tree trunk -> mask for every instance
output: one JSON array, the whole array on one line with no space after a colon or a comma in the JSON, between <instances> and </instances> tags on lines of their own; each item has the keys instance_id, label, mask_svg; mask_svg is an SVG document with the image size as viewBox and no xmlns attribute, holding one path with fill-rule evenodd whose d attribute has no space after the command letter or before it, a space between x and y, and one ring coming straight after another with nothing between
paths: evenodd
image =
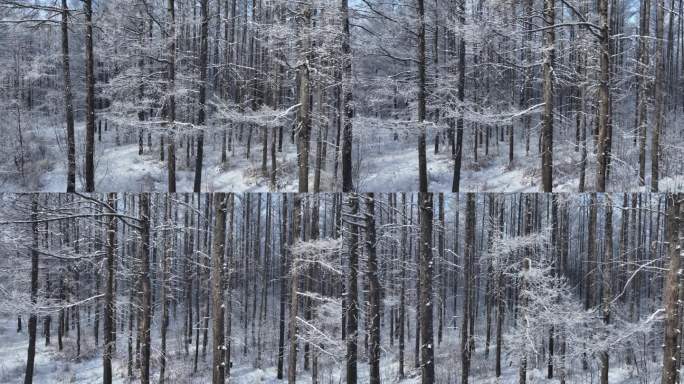
<instances>
[{"instance_id":1,"label":"tree trunk","mask_svg":"<svg viewBox=\"0 0 684 384\"><path fill-rule=\"evenodd\" d=\"M225 353L226 349L224 331L225 327L224 320L224 278L223 274L226 230L226 220L228 205L228 196L224 193L215 193L214 197L215 221L213 231L212 260L211 267L212 299L212 311L213 315L212 326L213 345L212 380L212 384L223 384L225 381L225 372L226 364Z\"/></svg>"},{"instance_id":2,"label":"tree trunk","mask_svg":"<svg viewBox=\"0 0 684 384\"><path fill-rule=\"evenodd\" d=\"M612 200L610 194L605 194L605 239L604 258L603 263L604 267L603 276L603 300L602 317L603 323L607 326L610 322L610 310L612 299L612 294L611 290L613 282L612 264L613 262L613 254L612 206ZM600 380L601 384L608 384L609 364L609 352L607 349L600 352L601 367Z\"/></svg>"},{"instance_id":3,"label":"tree trunk","mask_svg":"<svg viewBox=\"0 0 684 384\"><path fill-rule=\"evenodd\" d=\"M422 384L429 384L434 383L435 379L434 365L433 332L433 307L432 302L433 298L432 289L433 267L432 247L433 219L433 194L423 192L419 194L420 204L420 262L419 266L420 298L420 336L422 344L420 345Z\"/></svg>"},{"instance_id":4,"label":"tree trunk","mask_svg":"<svg viewBox=\"0 0 684 384\"><path fill-rule=\"evenodd\" d=\"M288 384L295 384L296 378L298 331L297 323L298 307L298 297L299 275L297 260L293 258L291 262L291 279L290 286L291 294L290 301L289 334L288 377ZM301 230L300 226L301 224L300 218L301 212L301 196L295 193L293 205L293 232L292 236L294 244L302 240L300 238Z\"/></svg>"},{"instance_id":5,"label":"tree trunk","mask_svg":"<svg viewBox=\"0 0 684 384\"><path fill-rule=\"evenodd\" d=\"M375 206L375 198L373 193L369 193L366 198L366 245L368 257L368 271L369 291L370 343L369 361L370 365L369 384L380 384L380 322L381 318L380 309L380 286L378 274L378 262L376 254Z\"/></svg>"},{"instance_id":6,"label":"tree trunk","mask_svg":"<svg viewBox=\"0 0 684 384\"><path fill-rule=\"evenodd\" d=\"M452 184L452 192L457 193L460 189L460 183L462 160L463 145L464 115L464 109L463 104L464 100L465 76L465 57L466 49L464 33L462 31L459 37L458 56L458 94L457 94L459 105L456 126L456 132L454 156L454 174ZM459 0L458 12L459 16L459 23L462 28L465 23L465 0Z\"/></svg>"},{"instance_id":7,"label":"tree trunk","mask_svg":"<svg viewBox=\"0 0 684 384\"><path fill-rule=\"evenodd\" d=\"M142 384L149 384L150 380L151 335L151 294L150 273L149 254L150 238L149 193L140 193L139 199L141 238L139 245L139 267L141 291L141 311L140 328L141 354L140 358L141 362L140 367L141 375L140 379Z\"/></svg>"},{"instance_id":8,"label":"tree trunk","mask_svg":"<svg viewBox=\"0 0 684 384\"><path fill-rule=\"evenodd\" d=\"M85 28L85 59L86 75L85 73L86 93L86 127L85 160L85 174L86 192L94 192L95 188L94 151L95 143L94 139L95 131L95 105L94 88L95 84L94 69L93 44L92 11L92 0L84 0Z\"/></svg>"},{"instance_id":9,"label":"tree trunk","mask_svg":"<svg viewBox=\"0 0 684 384\"><path fill-rule=\"evenodd\" d=\"M552 181L553 173L553 134L554 104L554 94L553 75L555 56L555 28L550 26L555 25L555 0L544 0L544 6L543 13L544 23L547 28L544 32L544 46L543 79L543 93L544 109L542 118L543 122L541 137L542 150L541 157L542 162L541 166L542 170L542 192L552 192L553 185Z\"/></svg>"},{"instance_id":10,"label":"tree trunk","mask_svg":"<svg viewBox=\"0 0 684 384\"><path fill-rule=\"evenodd\" d=\"M166 349L167 341L167 332L169 324L169 302L170 304L169 292L171 288L167 285L170 279L169 272L170 255L173 244L172 236L175 236L175 232L171 229L173 224L171 220L171 209L170 195L164 195L164 229L162 233L163 238L161 243L163 244L161 270L161 304L162 308L161 321L161 341L160 372L159 383L164 384L166 375L167 357Z\"/></svg>"},{"instance_id":11,"label":"tree trunk","mask_svg":"<svg viewBox=\"0 0 684 384\"><path fill-rule=\"evenodd\" d=\"M199 65L200 76L199 81L199 106L197 123L199 127L199 135L197 139L197 146L195 170L194 183L193 192L197 193L201 192L201 181L203 161L204 128L206 116L205 106L206 98L207 76L208 48L208 0L200 0L201 20L201 31L200 42Z\"/></svg>"},{"instance_id":12,"label":"tree trunk","mask_svg":"<svg viewBox=\"0 0 684 384\"><path fill-rule=\"evenodd\" d=\"M680 195L668 195L666 236L667 246L667 255L669 262L663 296L663 304L665 308L665 319L664 326L662 384L673 384L679 381L679 369L676 357L679 351L678 334L680 322L679 313L679 292L681 260L681 233L680 225L682 212L681 207Z\"/></svg>"},{"instance_id":13,"label":"tree trunk","mask_svg":"<svg viewBox=\"0 0 684 384\"><path fill-rule=\"evenodd\" d=\"M475 248L475 232L476 208L475 196L472 192L467 194L465 244L463 256L463 307L461 333L461 384L467 384L469 380L469 375L471 356L472 352L470 348L472 335L469 334L470 324L474 319L471 319L473 302L471 302L473 286L473 263Z\"/></svg>"},{"instance_id":14,"label":"tree trunk","mask_svg":"<svg viewBox=\"0 0 684 384\"><path fill-rule=\"evenodd\" d=\"M31 194L31 200L32 243L31 258L31 276L30 289L31 311L28 323L29 341L28 347L26 368L25 373L24 384L31 384L33 380L36 345L37 321L37 317L34 306L37 304L38 284L39 260L38 245L38 224L37 220L38 208L38 194Z\"/></svg>"},{"instance_id":15,"label":"tree trunk","mask_svg":"<svg viewBox=\"0 0 684 384\"><path fill-rule=\"evenodd\" d=\"M342 86L344 118L342 141L342 192L349 192L353 191L352 170L352 122L351 120L354 116L354 111L352 91L352 61L349 22L348 0L341 0L341 13L343 29L342 45L343 63Z\"/></svg>"},{"instance_id":16,"label":"tree trunk","mask_svg":"<svg viewBox=\"0 0 684 384\"><path fill-rule=\"evenodd\" d=\"M608 0L598 0L598 6L600 33L600 53L599 103L598 116L598 127L599 133L597 155L597 177L596 192L605 192L610 158L611 135L610 118L610 42L610 34L608 22Z\"/></svg>"},{"instance_id":17,"label":"tree trunk","mask_svg":"<svg viewBox=\"0 0 684 384\"><path fill-rule=\"evenodd\" d=\"M168 84L166 104L164 110L166 119L169 126L168 131L169 134L167 147L168 149L167 163L168 193L176 193L176 175L175 122L176 107L175 102L175 81L176 39L175 8L174 0L167 0L167 15L169 26L169 33L167 55L167 78ZM162 142L162 154L163 152L163 140ZM162 133L162 141L164 135Z\"/></svg>"},{"instance_id":18,"label":"tree trunk","mask_svg":"<svg viewBox=\"0 0 684 384\"><path fill-rule=\"evenodd\" d=\"M650 27L651 4L650 0L641 0L640 15L639 40L638 50L639 54L637 66L637 128L636 126L639 144L639 186L645 186L646 174L645 175L646 163L647 122L647 113L649 82L647 77L649 62L649 43L648 39Z\"/></svg>"},{"instance_id":19,"label":"tree trunk","mask_svg":"<svg viewBox=\"0 0 684 384\"><path fill-rule=\"evenodd\" d=\"M426 115L426 48L424 6L424 0L417 0L418 24L418 50L417 54L418 66L418 92L417 99L418 127L419 131L418 146L419 191L425 193L428 191L428 181L426 151L426 129L423 125ZM425 367L423 367L423 374L425 374Z\"/></svg>"},{"instance_id":20,"label":"tree trunk","mask_svg":"<svg viewBox=\"0 0 684 384\"><path fill-rule=\"evenodd\" d=\"M345 298L347 306L345 309L346 313L346 370L347 384L355 384L357 381L357 351L358 347L357 343L358 337L358 280L357 282L359 264L358 257L358 244L359 230L357 225L350 223L349 248L349 265L346 297ZM351 193L348 197L350 212L351 217L358 215L358 197Z\"/></svg>"},{"instance_id":21,"label":"tree trunk","mask_svg":"<svg viewBox=\"0 0 684 384\"><path fill-rule=\"evenodd\" d=\"M73 101L70 76L70 65L68 35L68 11L67 0L62 0L61 28L62 67L64 83L65 112L66 122L67 144L67 193L71 193L75 192L76 174L75 143L74 120Z\"/></svg>"},{"instance_id":22,"label":"tree trunk","mask_svg":"<svg viewBox=\"0 0 684 384\"><path fill-rule=\"evenodd\" d=\"M309 175L309 156L310 142L309 138L311 129L310 102L309 64L311 47L311 9L309 3L303 3L301 11L300 9L301 19L299 23L299 34L297 43L298 47L300 64L297 68L297 73L299 81L299 86L298 99L299 105L296 122L297 131L298 167L298 191L304 193L308 192Z\"/></svg>"},{"instance_id":23,"label":"tree trunk","mask_svg":"<svg viewBox=\"0 0 684 384\"><path fill-rule=\"evenodd\" d=\"M664 9L665 5L664 0L659 0L656 10L656 38L655 61L655 82L654 86L655 108L655 126L652 137L651 154L651 192L657 192L659 188L659 164L661 155L660 136L663 131L664 125L664 95L665 65L663 57L664 14Z\"/></svg>"},{"instance_id":24,"label":"tree trunk","mask_svg":"<svg viewBox=\"0 0 684 384\"><path fill-rule=\"evenodd\" d=\"M106 261L107 277L105 290L104 327L103 374L103 384L111 384L113 379L112 374L112 357L115 350L116 316L115 312L116 306L115 286L116 272L116 255L117 223L115 216L110 216L107 225L106 250ZM109 193L107 201L108 208L108 212L113 215L116 211L116 193Z\"/></svg>"}]
</instances>

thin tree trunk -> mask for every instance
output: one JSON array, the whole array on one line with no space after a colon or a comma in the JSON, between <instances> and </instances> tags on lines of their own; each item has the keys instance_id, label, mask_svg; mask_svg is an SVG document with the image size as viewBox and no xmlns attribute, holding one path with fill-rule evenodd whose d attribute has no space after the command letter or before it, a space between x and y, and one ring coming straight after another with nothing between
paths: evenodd
<instances>
[{"instance_id":1,"label":"thin tree trunk","mask_svg":"<svg viewBox=\"0 0 684 384\"><path fill-rule=\"evenodd\" d=\"M543 13L544 23L547 28L544 32L544 51L543 74L543 94L544 108L542 120L543 124L541 133L542 187L542 192L552 192L553 185L552 181L553 175L553 138L554 98L553 71L555 60L555 27L549 27L555 25L555 0L544 0L544 6Z\"/></svg>"},{"instance_id":2,"label":"thin tree trunk","mask_svg":"<svg viewBox=\"0 0 684 384\"><path fill-rule=\"evenodd\" d=\"M423 125L426 115L426 49L424 0L417 0L418 24L418 50L417 54L418 66L418 86L417 107L419 131L418 146L419 191L425 193L428 191L428 181L426 151L426 129ZM425 375L425 368L431 369L428 367L423 367L424 370L423 375Z\"/></svg>"},{"instance_id":3,"label":"thin tree trunk","mask_svg":"<svg viewBox=\"0 0 684 384\"><path fill-rule=\"evenodd\" d=\"M462 31L459 37L458 54L458 91L457 95L459 104L457 121L456 122L456 131L454 157L454 174L452 184L452 192L457 193L460 189L460 184L462 161L463 143L464 117L464 109L463 105L465 93L464 94L465 82L465 57L466 49L464 33ZM465 0L459 0L458 12L459 26L463 27L465 23Z\"/></svg>"},{"instance_id":4,"label":"thin tree trunk","mask_svg":"<svg viewBox=\"0 0 684 384\"><path fill-rule=\"evenodd\" d=\"M296 380L297 351L298 335L297 318L299 302L298 304L298 297L299 275L297 260L293 258L291 262L291 279L290 286L291 292L290 303L289 344L288 367L288 384L295 384ZM293 205L293 243L301 242L300 235L300 229L301 199L300 195L295 194Z\"/></svg>"},{"instance_id":5,"label":"thin tree trunk","mask_svg":"<svg viewBox=\"0 0 684 384\"><path fill-rule=\"evenodd\" d=\"M226 364L225 353L226 349L224 332L225 328L224 319L224 274L223 276L226 229L226 220L229 196L224 193L215 193L214 197L215 221L213 231L212 260L211 267L212 299L212 310L213 314L212 327L213 345L212 380L212 384L223 384L225 381L225 374Z\"/></svg>"},{"instance_id":6,"label":"thin tree trunk","mask_svg":"<svg viewBox=\"0 0 684 384\"><path fill-rule=\"evenodd\" d=\"M205 105L206 101L207 73L208 51L208 25L209 21L208 10L208 0L200 0L201 20L201 31L200 42L199 65L200 74L199 81L199 106L197 122L200 131L197 140L197 146L195 170L194 183L193 192L197 193L201 192L201 182L203 163L204 135L204 128L206 117Z\"/></svg>"},{"instance_id":7,"label":"thin tree trunk","mask_svg":"<svg viewBox=\"0 0 684 384\"><path fill-rule=\"evenodd\" d=\"M381 317L380 310L380 286L378 274L378 262L376 252L375 210L374 193L369 193L366 198L366 246L368 257L368 270L369 292L370 342L369 361L370 367L369 384L380 384L380 321Z\"/></svg>"},{"instance_id":8,"label":"thin tree trunk","mask_svg":"<svg viewBox=\"0 0 684 384\"><path fill-rule=\"evenodd\" d=\"M296 122L297 129L298 169L298 192L308 193L309 175L309 154L310 142L309 138L311 129L310 102L309 64L311 47L311 33L310 29L311 23L311 15L312 11L308 3L302 3L300 14L299 30L298 51L300 63L297 69L297 73L299 81L298 99L299 105Z\"/></svg>"},{"instance_id":9,"label":"thin tree trunk","mask_svg":"<svg viewBox=\"0 0 684 384\"><path fill-rule=\"evenodd\" d=\"M342 44L343 64L342 82L343 104L344 114L339 118L344 118L342 141L342 192L350 192L353 190L352 171L352 122L351 120L354 116L354 109L352 91L352 61L350 35L348 4L348 0L341 0L341 12L343 31Z\"/></svg>"},{"instance_id":10,"label":"thin tree trunk","mask_svg":"<svg viewBox=\"0 0 684 384\"><path fill-rule=\"evenodd\" d=\"M420 298L420 331L421 345L420 345L422 384L429 384L434 383L435 379L434 364L433 319L433 295L432 290L433 268L432 243L433 223L433 194L423 192L419 194L421 222L420 223L420 262L419 266Z\"/></svg>"},{"instance_id":11,"label":"thin tree trunk","mask_svg":"<svg viewBox=\"0 0 684 384\"><path fill-rule=\"evenodd\" d=\"M95 102L94 91L95 83L94 70L92 14L92 0L84 0L85 28L85 59L86 75L85 73L86 93L86 127L85 160L85 174L86 192L93 192L95 188L94 152L95 146L94 136L95 132Z\"/></svg>"},{"instance_id":12,"label":"thin tree trunk","mask_svg":"<svg viewBox=\"0 0 684 384\"><path fill-rule=\"evenodd\" d=\"M38 284L39 260L38 245L38 224L37 220L38 208L38 195L34 193L31 197L32 243L31 258L31 276L30 289L31 311L28 324L29 340L25 373L24 384L31 384L33 380L36 345L37 321L37 316L33 307L37 304Z\"/></svg>"},{"instance_id":13,"label":"thin tree trunk","mask_svg":"<svg viewBox=\"0 0 684 384\"><path fill-rule=\"evenodd\" d=\"M659 0L656 9L656 38L655 61L655 82L654 86L655 108L655 127L652 134L651 157L651 192L657 192L659 188L659 165L661 154L660 136L664 128L664 106L665 102L664 97L665 65L663 57L664 14L664 9L665 5L664 0Z\"/></svg>"},{"instance_id":14,"label":"thin tree trunk","mask_svg":"<svg viewBox=\"0 0 684 384\"><path fill-rule=\"evenodd\" d=\"M168 152L167 163L168 193L176 193L176 175L175 122L176 107L175 102L175 81L176 39L175 8L174 0L167 0L167 16L169 25L167 55L167 78L168 84L166 104L164 110L166 119L169 126L168 131L169 134L167 148ZM162 134L162 154L163 152L163 140L164 134Z\"/></svg>"},{"instance_id":15,"label":"thin tree trunk","mask_svg":"<svg viewBox=\"0 0 684 384\"><path fill-rule=\"evenodd\" d=\"M346 316L346 370L347 384L356 384L358 377L357 367L358 331L358 270L359 266L358 255L358 244L359 230L357 225L350 223L349 248L349 261L348 278L345 297L347 307L345 308ZM358 215L358 197L351 193L348 198L351 217Z\"/></svg>"},{"instance_id":16,"label":"thin tree trunk","mask_svg":"<svg viewBox=\"0 0 684 384\"><path fill-rule=\"evenodd\" d=\"M61 30L62 66L64 85L65 111L66 122L67 144L67 193L71 193L75 192L76 174L75 143L74 121L73 100L71 87L70 70L69 45L68 40L68 11L67 0L62 0L61 25Z\"/></svg>"},{"instance_id":17,"label":"thin tree trunk","mask_svg":"<svg viewBox=\"0 0 684 384\"><path fill-rule=\"evenodd\" d=\"M649 43L648 39L650 27L651 0L641 0L640 15L639 40L639 54L637 66L637 128L636 126L639 144L639 186L645 186L646 174L645 175L646 165L647 117L647 111L649 83L647 76L650 55L649 54Z\"/></svg>"},{"instance_id":18,"label":"thin tree trunk","mask_svg":"<svg viewBox=\"0 0 684 384\"><path fill-rule=\"evenodd\" d=\"M679 292L681 260L681 230L680 225L682 216L680 195L668 195L666 236L667 246L667 257L669 261L669 268L667 272L663 298L663 303L665 310L663 353L662 384L673 384L678 382L679 372L676 356L680 348L678 344L678 334L680 322L679 313Z\"/></svg>"},{"instance_id":19,"label":"thin tree trunk","mask_svg":"<svg viewBox=\"0 0 684 384\"><path fill-rule=\"evenodd\" d=\"M279 327L278 355L277 370L277 378L282 381L283 375L285 347L284 348L285 338L285 314L287 303L287 280L285 277L286 271L289 269L287 253L288 247L286 246L288 226L288 216L287 205L288 203L287 194L282 194L282 207L281 218L282 222L280 234L281 248L281 252L280 269L281 273L280 280L280 304Z\"/></svg>"},{"instance_id":20,"label":"thin tree trunk","mask_svg":"<svg viewBox=\"0 0 684 384\"><path fill-rule=\"evenodd\" d=\"M597 175L596 192L605 192L610 158L611 135L610 116L610 50L608 15L608 0L598 0L598 6L600 33L600 51L599 49L600 63L599 94L598 125L599 136L598 138L597 161Z\"/></svg>"},{"instance_id":21,"label":"thin tree trunk","mask_svg":"<svg viewBox=\"0 0 684 384\"><path fill-rule=\"evenodd\" d=\"M103 376L103 384L111 384L113 379L112 374L112 357L115 350L116 316L115 310L116 308L115 283L116 273L116 256L117 222L115 216L110 216L107 225L106 250L106 261L107 277L105 290L104 325ZM116 193L109 193L107 201L108 209L110 215L116 213Z\"/></svg>"},{"instance_id":22,"label":"thin tree trunk","mask_svg":"<svg viewBox=\"0 0 684 384\"><path fill-rule=\"evenodd\" d=\"M146 193L140 193L139 199L141 238L139 245L139 253L141 293L142 297L141 304L140 337L142 344L141 348L140 365L141 375L140 379L142 384L149 384L150 380L151 335L151 295L150 272L149 256L150 236L150 226L149 195Z\"/></svg>"}]
</instances>

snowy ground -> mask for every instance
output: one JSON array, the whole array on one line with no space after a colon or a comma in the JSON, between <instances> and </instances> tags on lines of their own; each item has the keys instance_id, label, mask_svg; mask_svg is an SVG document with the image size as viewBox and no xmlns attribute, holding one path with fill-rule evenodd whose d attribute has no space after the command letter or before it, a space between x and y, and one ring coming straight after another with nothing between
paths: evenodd
<instances>
[{"instance_id":1,"label":"snowy ground","mask_svg":"<svg viewBox=\"0 0 684 384\"><path fill-rule=\"evenodd\" d=\"M359 191L414 191L418 189L418 170L417 139L414 133L399 132L381 128L355 127L353 157L354 183ZM478 151L478 162L474 160L472 134L465 135L460 189L464 192L540 192L541 176L536 134L530 138L530 151L527 155L522 134L516 133L513 164L508 164L508 143L492 137L487 155L483 144ZM108 131L102 130L102 142L96 140L96 191L167 191L167 165L160 160L158 134L153 135L152 147L148 148L146 134L143 156L138 155L138 131L119 128L120 145L116 144L116 130L111 122ZM0 191L35 191L62 192L66 190L66 152L63 126L54 117L53 121L33 122L30 129L33 148L27 176L22 179L14 176L14 164L3 164ZM202 183L202 191L269 191L269 179L261 173L262 131L256 128L253 132L250 159L246 155L246 128L243 134L243 142L239 143L229 152L227 164L220 165L221 134L209 128L205 140L205 156ZM613 151L614 157L608 189L619 192L645 190L637 186L638 151L629 135L616 130ZM556 137L554 143L554 192L577 192L579 183L580 152L576 150L573 137ZM454 165L450 148L443 139L439 153L434 152L435 131L430 131L427 138L427 159L430 191L451 192ZM297 191L296 149L288 128L284 130L283 152L277 153L277 191ZM679 169L683 166L675 161L680 153L676 145L665 144L662 168L663 177L660 182L660 190L684 190L684 175ZM177 192L192 192L194 175L194 157L187 158L187 142L177 142ZM321 191L340 191L340 186L333 181L334 140L331 136L321 179ZM83 179L82 168L84 141L83 123L77 123L77 190L82 190ZM594 190L596 159L591 150L593 143L590 138L586 174L586 191ZM309 190L313 190L316 144L315 134L311 146ZM650 164L647 164L647 186L650 182Z\"/></svg>"},{"instance_id":2,"label":"snowy ground","mask_svg":"<svg viewBox=\"0 0 684 384\"><path fill-rule=\"evenodd\" d=\"M64 339L64 350L59 353L54 327L51 346L45 346L41 333L42 327L39 320L34 383L101 383L102 365L100 348L96 348L84 314L82 321L84 326L81 358L75 358L75 335ZM3 316L0 320L0 338L4 341L0 345L0 383L23 383L28 340L26 320L21 334L16 332L16 319ZM168 383L205 383L211 380L210 347L205 359L200 355L197 373L193 373L193 357L194 347L190 345L190 355L184 355L181 338L173 329L169 344ZM243 354L240 345L241 335L235 335L233 352L234 359L231 371L231 382L240 384L257 383L277 383L274 355L270 349L264 353L264 369L253 368L254 353ZM460 381L460 358L457 332L452 329L446 329L443 342L436 348L436 379L438 383L451 383ZM478 348L472 359L471 378L473 383L494 384L513 384L518 382L517 363L503 356L503 375L497 380L494 376L493 347L488 359L484 357L484 352L479 341ZM382 381L411 384L420 382L420 370L415 368L412 347L413 339L408 339L407 344L405 380L398 380L397 345L391 346L384 343L381 370ZM630 384L659 382L660 364L656 361L648 361L648 372L624 364L624 357L612 355L609 382ZM342 371L344 366L343 356L332 357L320 355L319 381L328 384L345 382ZM567 383L588 384L598 383L598 363L593 359L588 371L582 370L579 362L573 362L568 370ZM115 383L138 382L134 377L131 381L126 375L126 334L120 334L117 353L113 365ZM528 383L558 383L559 379L547 380L544 362L531 360L527 375ZM158 357L159 337L154 334L152 370L154 383L158 378ZM363 344L360 343L359 382L367 382L368 366L363 359ZM311 383L310 372L299 371L297 382ZM274 345L278 337L274 337L267 343Z\"/></svg>"}]
</instances>

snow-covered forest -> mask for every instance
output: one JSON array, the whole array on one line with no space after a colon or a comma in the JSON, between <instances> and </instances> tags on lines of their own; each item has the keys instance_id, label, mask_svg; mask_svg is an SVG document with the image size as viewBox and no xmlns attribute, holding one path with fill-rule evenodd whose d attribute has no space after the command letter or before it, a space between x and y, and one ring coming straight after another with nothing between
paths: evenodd
<instances>
[{"instance_id":1,"label":"snow-covered forest","mask_svg":"<svg viewBox=\"0 0 684 384\"><path fill-rule=\"evenodd\" d=\"M0 0L0 181L0 383L303 383L320 384L439 383L678 384L684 360L681 351L684 317L681 245L684 237L684 141L684 0Z\"/></svg>"},{"instance_id":2,"label":"snow-covered forest","mask_svg":"<svg viewBox=\"0 0 684 384\"><path fill-rule=\"evenodd\" d=\"M680 251L684 230L681 194L383 194L82 194L3 194L1 206L0 313L0 381L5 382L89 382L239 382L378 383L382 382L429 383L504 383L549 382L572 383L676 383L681 365Z\"/></svg>"},{"instance_id":3,"label":"snow-covered forest","mask_svg":"<svg viewBox=\"0 0 684 384\"><path fill-rule=\"evenodd\" d=\"M555 191L671 191L683 189L684 32L681 0L364 0L354 1L302 0L0 0L0 136L7 147L0 152L0 189L7 191L169 191L201 192L224 191L504 191L508 192Z\"/></svg>"}]
</instances>

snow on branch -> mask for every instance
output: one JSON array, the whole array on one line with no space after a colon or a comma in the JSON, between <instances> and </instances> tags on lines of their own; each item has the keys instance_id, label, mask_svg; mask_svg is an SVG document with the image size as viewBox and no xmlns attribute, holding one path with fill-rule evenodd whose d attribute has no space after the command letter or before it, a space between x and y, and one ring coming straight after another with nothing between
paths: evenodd
<instances>
[{"instance_id":1,"label":"snow on branch","mask_svg":"<svg viewBox=\"0 0 684 384\"><path fill-rule=\"evenodd\" d=\"M291 246L290 250L293 256L293 268L300 269L310 264L317 264L327 270L338 275L343 275L339 265L338 256L342 248L342 239L325 238L316 240L306 241L301 241L297 242Z\"/></svg>"}]
</instances>

